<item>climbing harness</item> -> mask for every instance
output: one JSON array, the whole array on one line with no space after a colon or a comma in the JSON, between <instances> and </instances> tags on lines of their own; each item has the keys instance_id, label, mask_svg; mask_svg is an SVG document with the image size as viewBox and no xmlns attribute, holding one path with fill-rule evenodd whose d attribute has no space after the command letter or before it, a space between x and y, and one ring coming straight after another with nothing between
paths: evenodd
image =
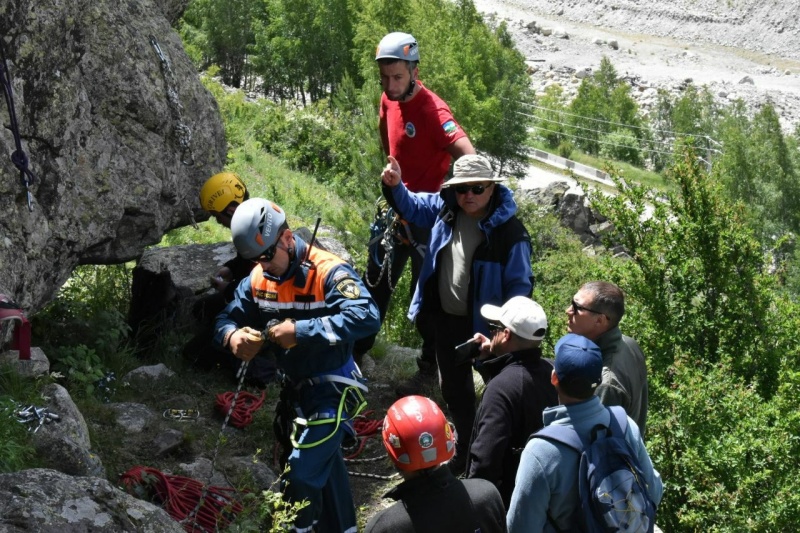
<instances>
[{"instance_id":1,"label":"climbing harness","mask_svg":"<svg viewBox=\"0 0 800 533\"><path fill-rule=\"evenodd\" d=\"M192 134L191 129L183 122L182 113L183 107L179 99L176 87L176 79L171 67L169 59L163 51L159 43L153 35L150 35L150 43L161 61L162 71L165 83L168 104L174 122L174 126L181 152L181 163L188 166L194 165L194 161L191 148Z\"/></svg>"},{"instance_id":2,"label":"climbing harness","mask_svg":"<svg viewBox=\"0 0 800 533\"><path fill-rule=\"evenodd\" d=\"M364 275L364 280L368 287L373 288L378 286L385 274L387 276L388 290L393 291L396 285L397 280L391 281L391 266L393 262L395 245L400 244L412 247L424 257L427 245L418 243L414 238L409 223L401 218L388 203L385 198L381 197L376 202L376 213L373 221L370 226L370 239L368 243L368 260L381 267L376 280L370 280L368 275ZM381 249L385 250L383 260L378 257Z\"/></svg>"},{"instance_id":3,"label":"climbing harness","mask_svg":"<svg viewBox=\"0 0 800 533\"><path fill-rule=\"evenodd\" d=\"M298 411L292 423L293 428L289 438L293 448L304 449L312 448L321 444L333 437L343 423L346 424L350 423L363 412L367 404L362 392L367 392L368 388L358 380L337 375L329 374L302 380L295 385L296 390L309 385L313 386L325 383L334 383L344 385L344 389L340 391L340 399L336 412L317 412L306 418ZM297 437L306 428L326 424L335 424L333 428L328 435L317 441L310 443L299 443Z\"/></svg>"},{"instance_id":4,"label":"climbing harness","mask_svg":"<svg viewBox=\"0 0 800 533\"><path fill-rule=\"evenodd\" d=\"M20 176L22 183L25 188L28 208L29 212L32 212L32 195L30 188L37 179L36 175L28 168L29 162L28 157L22 147L20 134L16 117L13 96L10 73L7 64L5 52L3 44L3 39L0 39L0 58L3 62L0 66L0 81L2 84L7 107L9 112L10 125L10 129L13 135L16 149L11 155L11 159L13 163L20 171Z\"/></svg>"}]
</instances>

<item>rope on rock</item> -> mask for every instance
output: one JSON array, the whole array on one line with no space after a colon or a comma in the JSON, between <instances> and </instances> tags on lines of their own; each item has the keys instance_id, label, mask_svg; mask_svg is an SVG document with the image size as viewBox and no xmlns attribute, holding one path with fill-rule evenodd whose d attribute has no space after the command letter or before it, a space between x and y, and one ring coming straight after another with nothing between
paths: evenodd
<instances>
[{"instance_id":1,"label":"rope on rock","mask_svg":"<svg viewBox=\"0 0 800 533\"><path fill-rule=\"evenodd\" d=\"M155 502L163 507L172 518L181 523L187 532L197 531L208 532L220 531L229 525L242 510L242 504L233 498L234 489L229 487L207 486L192 478L167 474L150 467L136 466L121 475L121 481L128 493L144 500Z\"/></svg>"},{"instance_id":2,"label":"rope on rock","mask_svg":"<svg viewBox=\"0 0 800 533\"><path fill-rule=\"evenodd\" d=\"M239 397L236 401L234 409L230 413L230 424L241 429L252 423L254 414L264 403L266 396L266 390L263 389L260 397L246 391L239 392ZM231 392L220 393L216 397L216 406L218 411L224 414L229 412L234 400L235 393Z\"/></svg>"},{"instance_id":3,"label":"rope on rock","mask_svg":"<svg viewBox=\"0 0 800 533\"><path fill-rule=\"evenodd\" d=\"M13 163L20 171L20 177L23 185L26 191L27 203L29 212L32 212L32 195L30 191L30 186L35 182L37 178L33 172L29 169L29 162L28 157L23 149L16 116L15 111L10 71L7 66L5 51L3 45L3 39L0 39L0 59L2 62L0 65L0 83L2 86L9 114L10 124L9 128L13 135L16 149L11 155L11 159Z\"/></svg>"}]
</instances>

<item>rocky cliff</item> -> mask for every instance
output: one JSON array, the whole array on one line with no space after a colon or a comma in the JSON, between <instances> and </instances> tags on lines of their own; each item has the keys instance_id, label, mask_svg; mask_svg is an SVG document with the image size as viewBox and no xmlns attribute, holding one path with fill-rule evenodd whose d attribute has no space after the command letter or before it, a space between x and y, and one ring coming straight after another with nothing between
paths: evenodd
<instances>
[{"instance_id":1,"label":"rocky cliff","mask_svg":"<svg viewBox=\"0 0 800 533\"><path fill-rule=\"evenodd\" d=\"M30 315L49 301L77 265L122 262L140 256L145 246L157 243L166 231L202 217L195 197L204 180L224 165L226 150L223 127L214 98L204 89L171 24L179 17L189 0L140 0L132 3L113 0L10 0L0 4L0 27L21 145L29 160L29 197L19 169L10 158L17 148L8 106L0 106L0 188L0 292L16 300Z\"/></svg>"}]
</instances>

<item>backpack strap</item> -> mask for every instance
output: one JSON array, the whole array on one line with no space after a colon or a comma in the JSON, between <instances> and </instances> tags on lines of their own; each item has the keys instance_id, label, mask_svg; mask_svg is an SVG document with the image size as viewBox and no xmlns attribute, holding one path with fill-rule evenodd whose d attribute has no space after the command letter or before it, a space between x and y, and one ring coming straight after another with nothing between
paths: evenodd
<instances>
[{"instance_id":1,"label":"backpack strap","mask_svg":"<svg viewBox=\"0 0 800 533\"><path fill-rule=\"evenodd\" d=\"M576 431L571 427L560 425L549 425L539 430L531 435L528 440L539 438L566 445L580 454L583 453L584 445Z\"/></svg>"},{"instance_id":2,"label":"backpack strap","mask_svg":"<svg viewBox=\"0 0 800 533\"><path fill-rule=\"evenodd\" d=\"M571 448L580 454L583 452L585 445L574 428L568 426L551 424L539 430L531 435L528 440L535 438L539 438L563 444ZM628 421L627 415L623 407L619 406L606 407L610 414L610 418L609 429L612 435L618 435L623 439L627 431Z\"/></svg>"},{"instance_id":3,"label":"backpack strap","mask_svg":"<svg viewBox=\"0 0 800 533\"><path fill-rule=\"evenodd\" d=\"M628 417L626 412L622 406L610 406L606 409L612 414L609 426L612 435L616 435L624 439L627 430L628 422Z\"/></svg>"}]
</instances>

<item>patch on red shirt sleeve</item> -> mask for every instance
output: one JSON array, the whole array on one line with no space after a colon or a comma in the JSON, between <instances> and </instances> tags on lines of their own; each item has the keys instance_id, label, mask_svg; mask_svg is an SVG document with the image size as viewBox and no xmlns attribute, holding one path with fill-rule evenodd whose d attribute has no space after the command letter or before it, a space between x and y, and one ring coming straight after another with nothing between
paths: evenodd
<instances>
[{"instance_id":1,"label":"patch on red shirt sleeve","mask_svg":"<svg viewBox=\"0 0 800 533\"><path fill-rule=\"evenodd\" d=\"M457 124L456 124L454 120L449 120L442 124L444 132L449 136L453 136L457 132L459 128Z\"/></svg>"}]
</instances>

